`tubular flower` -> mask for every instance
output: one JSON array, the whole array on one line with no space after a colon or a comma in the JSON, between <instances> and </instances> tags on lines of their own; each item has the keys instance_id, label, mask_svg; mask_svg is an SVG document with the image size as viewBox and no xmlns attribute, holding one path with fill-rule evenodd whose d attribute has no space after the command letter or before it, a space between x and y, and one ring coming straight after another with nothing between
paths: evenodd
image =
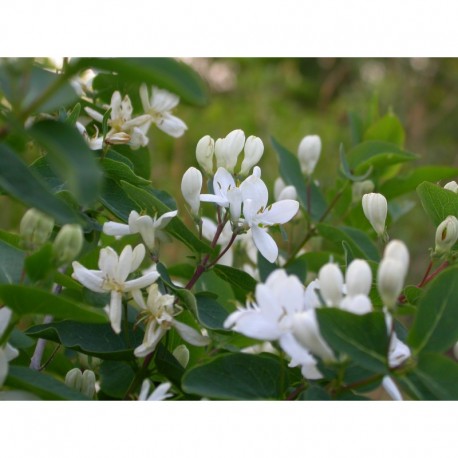
<instances>
[{"instance_id":1,"label":"tubular flower","mask_svg":"<svg viewBox=\"0 0 458 458\"><path fill-rule=\"evenodd\" d=\"M89 270L76 261L72 263L73 271L72 277L89 289L98 293L102 293L111 292L111 298L105 309L110 319L113 330L119 334L121 330L122 306L122 297L123 293L131 292L132 295L156 281L159 276L158 272L152 272L135 279L127 280L128 275L138 269L145 256L145 248L143 244L139 244L133 249L129 244L124 248L119 257L115 251L110 247L105 248L100 251L98 266L100 270Z\"/></svg>"},{"instance_id":2,"label":"tubular flower","mask_svg":"<svg viewBox=\"0 0 458 458\"><path fill-rule=\"evenodd\" d=\"M382 236L385 231L385 225L387 214L387 201L385 197L381 194L377 193L371 193L363 195L362 200L362 205L364 213L367 218L377 234L377 235Z\"/></svg>"},{"instance_id":3,"label":"tubular flower","mask_svg":"<svg viewBox=\"0 0 458 458\"><path fill-rule=\"evenodd\" d=\"M212 175L213 173L213 161L215 146L215 142L208 134L199 140L196 147L196 158L199 164L207 174Z\"/></svg>"},{"instance_id":4,"label":"tubular flower","mask_svg":"<svg viewBox=\"0 0 458 458\"><path fill-rule=\"evenodd\" d=\"M298 155L299 161L301 165L301 170L304 175L310 176L313 172L319 159L321 152L322 145L320 137L317 135L308 135L303 138L300 143L298 149Z\"/></svg>"},{"instance_id":5,"label":"tubular flower","mask_svg":"<svg viewBox=\"0 0 458 458\"><path fill-rule=\"evenodd\" d=\"M190 167L184 174L182 178L181 187L182 194L184 198L190 207L191 208L191 212L194 216L198 216L200 205L200 194L202 186L202 175L200 171L194 167Z\"/></svg>"},{"instance_id":6,"label":"tubular flower","mask_svg":"<svg viewBox=\"0 0 458 458\"><path fill-rule=\"evenodd\" d=\"M441 222L436 231L435 242L435 252L438 254L448 253L454 245L458 239L458 220L455 216L451 215Z\"/></svg>"},{"instance_id":7,"label":"tubular flower","mask_svg":"<svg viewBox=\"0 0 458 458\"><path fill-rule=\"evenodd\" d=\"M237 163L238 157L244 147L245 141L245 135L243 131L238 129L231 132L223 139L218 139L215 143L215 154L217 162L217 167L223 167L231 173L234 173L234 169Z\"/></svg>"},{"instance_id":8,"label":"tubular flower","mask_svg":"<svg viewBox=\"0 0 458 458\"><path fill-rule=\"evenodd\" d=\"M179 97L166 90L160 89L156 87L152 87L152 93L151 98L149 98L148 91L146 84L142 84L140 88L140 96L144 111L157 126L162 131L175 138L181 137L187 129L186 124L180 119L171 114L171 110L177 106L179 102Z\"/></svg>"}]
</instances>

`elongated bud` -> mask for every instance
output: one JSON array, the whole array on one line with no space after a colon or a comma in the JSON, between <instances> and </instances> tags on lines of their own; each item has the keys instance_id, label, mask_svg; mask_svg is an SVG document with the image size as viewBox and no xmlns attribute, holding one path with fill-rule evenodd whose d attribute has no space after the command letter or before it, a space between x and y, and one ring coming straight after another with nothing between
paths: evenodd
<instances>
[{"instance_id":1,"label":"elongated bud","mask_svg":"<svg viewBox=\"0 0 458 458\"><path fill-rule=\"evenodd\" d=\"M384 258L390 258L395 260L399 262L404 268L403 279L407 273L409 265L409 259L410 259L408 250L406 246L402 241L398 240L391 240L386 246L384 252Z\"/></svg>"},{"instance_id":2,"label":"elongated bud","mask_svg":"<svg viewBox=\"0 0 458 458\"><path fill-rule=\"evenodd\" d=\"M381 194L377 193L370 193L364 195L362 199L362 204L364 213L367 218L377 234L382 237L385 231L385 225L387 214L387 201L385 197Z\"/></svg>"},{"instance_id":3,"label":"elongated bud","mask_svg":"<svg viewBox=\"0 0 458 458\"><path fill-rule=\"evenodd\" d=\"M291 185L287 186L285 184L281 177L278 177L275 182L274 187L274 196L276 201L286 200L288 199L293 200L297 200L297 192L295 187Z\"/></svg>"},{"instance_id":4,"label":"elongated bud","mask_svg":"<svg viewBox=\"0 0 458 458\"><path fill-rule=\"evenodd\" d=\"M457 361L458 359L458 342L454 345L453 350L454 356Z\"/></svg>"},{"instance_id":5,"label":"elongated bud","mask_svg":"<svg viewBox=\"0 0 458 458\"><path fill-rule=\"evenodd\" d=\"M233 173L239 155L243 148L245 141L245 133L239 129L231 132L223 139L218 139L215 143L215 154L217 161L217 167L223 167L231 173Z\"/></svg>"},{"instance_id":6,"label":"elongated bud","mask_svg":"<svg viewBox=\"0 0 458 458\"><path fill-rule=\"evenodd\" d=\"M190 355L189 349L184 344L180 344L182 345L177 346L172 353L173 355L184 369L185 368L187 367L189 361Z\"/></svg>"},{"instance_id":7,"label":"elongated bud","mask_svg":"<svg viewBox=\"0 0 458 458\"><path fill-rule=\"evenodd\" d=\"M96 378L94 372L91 370L85 370L82 375L81 390L80 388L81 393L88 397L88 398L92 399L96 390L95 389Z\"/></svg>"},{"instance_id":8,"label":"elongated bud","mask_svg":"<svg viewBox=\"0 0 458 458\"><path fill-rule=\"evenodd\" d=\"M308 176L312 174L320 157L322 145L320 137L317 135L308 135L303 138L300 143L298 149L298 158L301 165L301 169L302 173Z\"/></svg>"},{"instance_id":9,"label":"elongated bud","mask_svg":"<svg viewBox=\"0 0 458 458\"><path fill-rule=\"evenodd\" d=\"M377 275L377 286L379 293L384 305L389 308L394 308L398 298L403 288L405 275L405 266L400 262L392 258L383 258L379 265Z\"/></svg>"},{"instance_id":10,"label":"elongated bud","mask_svg":"<svg viewBox=\"0 0 458 458\"><path fill-rule=\"evenodd\" d=\"M244 160L242 161L240 174L244 176L249 174L250 170L258 163L262 156L264 151L264 146L262 141L259 137L249 136L246 141L244 151Z\"/></svg>"},{"instance_id":11,"label":"elongated bud","mask_svg":"<svg viewBox=\"0 0 458 458\"><path fill-rule=\"evenodd\" d=\"M82 383L83 375L80 369L76 368L74 368L67 372L65 379L65 384L71 388L79 392L81 392Z\"/></svg>"},{"instance_id":12,"label":"elongated bud","mask_svg":"<svg viewBox=\"0 0 458 458\"><path fill-rule=\"evenodd\" d=\"M353 295L353 296L349 295L344 298L341 302L339 306L340 309L348 311L352 313L360 315L368 313L373 310L372 304L368 296L364 294Z\"/></svg>"},{"instance_id":13,"label":"elongated bud","mask_svg":"<svg viewBox=\"0 0 458 458\"><path fill-rule=\"evenodd\" d=\"M366 181L358 182L354 182L352 186L352 203L356 203L360 202L364 194L366 194L370 193L374 190L375 186L373 182L370 180L364 180Z\"/></svg>"},{"instance_id":14,"label":"elongated bud","mask_svg":"<svg viewBox=\"0 0 458 458\"><path fill-rule=\"evenodd\" d=\"M345 280L346 278L347 294L350 296L364 295L368 295L370 291L372 282L372 272L367 262L359 259L354 259L347 268Z\"/></svg>"},{"instance_id":15,"label":"elongated bud","mask_svg":"<svg viewBox=\"0 0 458 458\"><path fill-rule=\"evenodd\" d=\"M59 264L65 264L71 262L78 256L82 249L84 240L82 228L76 224L67 224L62 227L56 237L53 244L53 253L56 260Z\"/></svg>"},{"instance_id":16,"label":"elongated bud","mask_svg":"<svg viewBox=\"0 0 458 458\"><path fill-rule=\"evenodd\" d=\"M452 182L448 182L445 186L444 184L444 189L446 189L451 191L455 193L458 193L458 183L455 181L450 181Z\"/></svg>"},{"instance_id":17,"label":"elongated bud","mask_svg":"<svg viewBox=\"0 0 458 458\"><path fill-rule=\"evenodd\" d=\"M458 221L455 216L449 215L438 227L436 231L435 244L435 251L437 254L441 254L449 252L458 239Z\"/></svg>"},{"instance_id":18,"label":"elongated bud","mask_svg":"<svg viewBox=\"0 0 458 458\"><path fill-rule=\"evenodd\" d=\"M200 194L202 186L202 175L200 171L194 167L190 167L183 176L181 186L181 190L184 198L190 207L193 215L197 216L199 211L200 205Z\"/></svg>"},{"instance_id":19,"label":"elongated bud","mask_svg":"<svg viewBox=\"0 0 458 458\"><path fill-rule=\"evenodd\" d=\"M112 145L116 145L125 144L131 141L131 136L128 134L124 132L118 132L106 137L105 138L105 143Z\"/></svg>"},{"instance_id":20,"label":"elongated bud","mask_svg":"<svg viewBox=\"0 0 458 458\"><path fill-rule=\"evenodd\" d=\"M328 263L321 268L318 276L320 288L320 292L327 305L334 306L338 306L342 299L343 281L343 276L341 271L337 264L332 263Z\"/></svg>"},{"instance_id":21,"label":"elongated bud","mask_svg":"<svg viewBox=\"0 0 458 458\"><path fill-rule=\"evenodd\" d=\"M31 207L24 215L21 220L20 227L20 234L28 248L33 249L42 245L50 238L54 225L54 219Z\"/></svg>"},{"instance_id":22,"label":"elongated bud","mask_svg":"<svg viewBox=\"0 0 458 458\"><path fill-rule=\"evenodd\" d=\"M199 140L196 147L196 158L199 164L206 173L213 176L213 159L215 148L215 142L208 134Z\"/></svg>"}]
</instances>

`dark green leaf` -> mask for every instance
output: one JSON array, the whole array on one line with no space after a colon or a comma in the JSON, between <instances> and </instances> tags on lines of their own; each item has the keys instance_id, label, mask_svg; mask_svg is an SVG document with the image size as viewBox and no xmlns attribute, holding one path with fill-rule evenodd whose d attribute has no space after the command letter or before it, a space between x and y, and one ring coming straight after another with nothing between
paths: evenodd
<instances>
[{"instance_id":1,"label":"dark green leaf","mask_svg":"<svg viewBox=\"0 0 458 458\"><path fill-rule=\"evenodd\" d=\"M405 138L404 128L396 115L389 113L372 124L364 133L364 141L372 140L389 142L394 144L401 148L403 147Z\"/></svg>"},{"instance_id":2,"label":"dark green leaf","mask_svg":"<svg viewBox=\"0 0 458 458\"><path fill-rule=\"evenodd\" d=\"M417 315L408 337L408 341L411 347L418 352L439 352L449 349L458 339L458 328L457 324L458 316L458 266L454 266L446 270L437 276L428 286L419 303Z\"/></svg>"},{"instance_id":3,"label":"dark green leaf","mask_svg":"<svg viewBox=\"0 0 458 458\"><path fill-rule=\"evenodd\" d=\"M341 144L339 152L340 156L340 160L342 168L342 172L345 177L349 180L353 182L359 182L364 180L368 178L372 172L372 167L369 168L365 174L358 176L354 175L351 170L347 160L343 144Z\"/></svg>"},{"instance_id":4,"label":"dark green leaf","mask_svg":"<svg viewBox=\"0 0 458 458\"><path fill-rule=\"evenodd\" d=\"M134 329L129 323L129 342L126 342L124 333L116 334L112 329L110 324L86 324L73 321L62 321L48 324L44 324L31 327L26 332L27 335L35 338L41 338L55 342L60 343L67 348L92 356L98 357L105 360L127 360L134 359L133 350L142 343L143 335L143 331L139 328Z\"/></svg>"},{"instance_id":5,"label":"dark green leaf","mask_svg":"<svg viewBox=\"0 0 458 458\"><path fill-rule=\"evenodd\" d=\"M257 265L261 282L265 282L267 278L273 271L277 269L277 267L276 263L273 263L269 262L258 250L257 257Z\"/></svg>"},{"instance_id":6,"label":"dark green leaf","mask_svg":"<svg viewBox=\"0 0 458 458\"><path fill-rule=\"evenodd\" d=\"M132 169L125 164L121 162L106 158L102 162L102 166L108 176L116 180L123 180L133 185L141 186L145 186L151 184L150 181L140 177L134 173Z\"/></svg>"},{"instance_id":7,"label":"dark green leaf","mask_svg":"<svg viewBox=\"0 0 458 458\"><path fill-rule=\"evenodd\" d=\"M324 401L331 400L331 397L329 393L323 388L317 385L311 385L306 391L302 393L301 398L302 400L309 401Z\"/></svg>"},{"instance_id":8,"label":"dark green leaf","mask_svg":"<svg viewBox=\"0 0 458 458\"><path fill-rule=\"evenodd\" d=\"M22 275L25 256L24 252L1 240L0 241L0 284L19 283Z\"/></svg>"},{"instance_id":9,"label":"dark green leaf","mask_svg":"<svg viewBox=\"0 0 458 458\"><path fill-rule=\"evenodd\" d=\"M458 194L429 182L424 182L417 187L417 192L424 208L429 217L431 218L435 226L437 226L450 215L458 217Z\"/></svg>"},{"instance_id":10,"label":"dark green leaf","mask_svg":"<svg viewBox=\"0 0 458 458\"><path fill-rule=\"evenodd\" d=\"M55 263L53 259L53 252L51 243L46 243L43 247L29 256L25 260L25 269L29 278L34 281L38 281L43 279L47 277L55 267Z\"/></svg>"},{"instance_id":11,"label":"dark green leaf","mask_svg":"<svg viewBox=\"0 0 458 458\"><path fill-rule=\"evenodd\" d=\"M85 305L33 287L20 285L0 285L0 297L8 306L19 315L35 314L40 315L44 315L49 314L57 318L69 319L73 319L85 322L100 323L106 322L108 319L105 313L101 311Z\"/></svg>"},{"instance_id":12,"label":"dark green leaf","mask_svg":"<svg viewBox=\"0 0 458 458\"><path fill-rule=\"evenodd\" d=\"M109 396L116 399L123 399L125 396L135 376L134 372L130 365L124 362L118 361L103 361L100 367L100 387L103 392Z\"/></svg>"},{"instance_id":13,"label":"dark green leaf","mask_svg":"<svg viewBox=\"0 0 458 458\"><path fill-rule=\"evenodd\" d=\"M286 368L282 367L279 360L269 357L239 353L220 356L205 364L194 367L185 373L182 382L184 392L212 398L234 400L245 400L276 399L282 396L281 374Z\"/></svg>"},{"instance_id":14,"label":"dark green leaf","mask_svg":"<svg viewBox=\"0 0 458 458\"><path fill-rule=\"evenodd\" d=\"M406 298L408 303L411 304L416 305L419 300L422 296L424 292L424 290L416 286L412 285L407 285L404 290L404 294Z\"/></svg>"},{"instance_id":15,"label":"dark green leaf","mask_svg":"<svg viewBox=\"0 0 458 458\"><path fill-rule=\"evenodd\" d=\"M232 267L221 265L217 265L212 269L220 278L228 282L233 288L234 293L237 299L241 302L245 302L247 295L254 292L256 285L256 280L247 273Z\"/></svg>"},{"instance_id":16,"label":"dark green leaf","mask_svg":"<svg viewBox=\"0 0 458 458\"><path fill-rule=\"evenodd\" d=\"M290 275L296 275L300 281L304 283L306 278L307 272L307 259L305 255L301 255L295 259L285 267L286 272Z\"/></svg>"},{"instance_id":17,"label":"dark green leaf","mask_svg":"<svg viewBox=\"0 0 458 458\"><path fill-rule=\"evenodd\" d=\"M133 151L128 145L117 145L114 150L111 148L107 157L114 158L110 155L115 152L119 159L119 157L126 159L131 163L131 167L136 175L145 179L149 181L152 167L151 162L151 155L148 147L141 147Z\"/></svg>"},{"instance_id":18,"label":"dark green leaf","mask_svg":"<svg viewBox=\"0 0 458 458\"><path fill-rule=\"evenodd\" d=\"M99 199L103 206L124 222L128 221L129 214L133 210L141 213L141 207L129 197L117 182L111 179L106 179L104 182L102 191Z\"/></svg>"},{"instance_id":19,"label":"dark green leaf","mask_svg":"<svg viewBox=\"0 0 458 458\"><path fill-rule=\"evenodd\" d=\"M169 379L173 383L177 386L181 388L181 380L184 373L184 369L172 354L161 344L159 344L156 351L156 355L154 359L156 366L160 373Z\"/></svg>"},{"instance_id":20,"label":"dark green leaf","mask_svg":"<svg viewBox=\"0 0 458 458\"><path fill-rule=\"evenodd\" d=\"M339 352L348 354L352 360L361 366L369 370L380 373L385 373L388 369L387 359L388 349L388 340L387 329L383 313L379 312L374 312L363 315L356 315L342 310L331 308L325 309L317 309L316 311L321 333L330 346L335 350Z\"/></svg>"},{"instance_id":21,"label":"dark green leaf","mask_svg":"<svg viewBox=\"0 0 458 458\"><path fill-rule=\"evenodd\" d=\"M79 103L77 103L71 112L68 116L66 120L67 123L73 126L75 125L78 120L80 114L81 108L81 104Z\"/></svg>"},{"instance_id":22,"label":"dark green leaf","mask_svg":"<svg viewBox=\"0 0 458 458\"><path fill-rule=\"evenodd\" d=\"M208 329L219 330L228 330L223 325L228 315L228 313L217 300L205 293L196 294L197 308L197 316L200 323Z\"/></svg>"}]
</instances>

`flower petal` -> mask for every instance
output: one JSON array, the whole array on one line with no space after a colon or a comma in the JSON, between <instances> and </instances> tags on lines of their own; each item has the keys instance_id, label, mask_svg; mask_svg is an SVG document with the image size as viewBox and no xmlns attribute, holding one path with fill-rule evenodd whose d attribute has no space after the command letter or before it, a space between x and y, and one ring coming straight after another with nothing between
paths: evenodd
<instances>
[{"instance_id":1,"label":"flower petal","mask_svg":"<svg viewBox=\"0 0 458 458\"><path fill-rule=\"evenodd\" d=\"M126 235L131 234L130 230L129 225L121 223L113 222L106 222L103 226L103 232L108 235L115 236L122 236Z\"/></svg>"},{"instance_id":2,"label":"flower petal","mask_svg":"<svg viewBox=\"0 0 458 458\"><path fill-rule=\"evenodd\" d=\"M287 200L282 200L271 205L261 214L260 221L264 224L270 225L277 224L283 224L291 220L296 214L299 208L299 203L294 200L285 199Z\"/></svg>"},{"instance_id":3,"label":"flower petal","mask_svg":"<svg viewBox=\"0 0 458 458\"><path fill-rule=\"evenodd\" d=\"M170 382L164 382L157 386L152 393L147 399L149 401L161 401L173 396L173 394L172 393L168 393L168 391L171 387L172 386Z\"/></svg>"},{"instance_id":4,"label":"flower petal","mask_svg":"<svg viewBox=\"0 0 458 458\"><path fill-rule=\"evenodd\" d=\"M244 202L247 199L251 199L256 203L258 211L261 208L266 207L268 202L268 191L267 187L261 178L253 174L245 179L240 186L242 193L242 198Z\"/></svg>"},{"instance_id":5,"label":"flower petal","mask_svg":"<svg viewBox=\"0 0 458 458\"><path fill-rule=\"evenodd\" d=\"M117 253L110 247L107 247L100 250L98 265L100 270L110 278L114 280L119 260Z\"/></svg>"},{"instance_id":6,"label":"flower petal","mask_svg":"<svg viewBox=\"0 0 458 458\"><path fill-rule=\"evenodd\" d=\"M118 264L117 264L114 277L117 282L121 284L125 281L128 276L132 271L133 257L133 251L131 245L126 245L120 254Z\"/></svg>"},{"instance_id":7,"label":"flower petal","mask_svg":"<svg viewBox=\"0 0 458 458\"><path fill-rule=\"evenodd\" d=\"M177 331L180 336L187 342L193 345L198 346L205 346L210 342L209 338L202 335L198 331L191 327L187 325L176 320L172 320L172 325Z\"/></svg>"},{"instance_id":8,"label":"flower petal","mask_svg":"<svg viewBox=\"0 0 458 458\"><path fill-rule=\"evenodd\" d=\"M187 129L187 125L180 119L168 113L165 113L160 120L156 122L157 127L169 135L175 138L181 137Z\"/></svg>"},{"instance_id":9,"label":"flower petal","mask_svg":"<svg viewBox=\"0 0 458 458\"><path fill-rule=\"evenodd\" d=\"M3 306L0 310L0 337L2 336L4 332L8 325L12 315L12 310L5 306Z\"/></svg>"},{"instance_id":10,"label":"flower petal","mask_svg":"<svg viewBox=\"0 0 458 458\"><path fill-rule=\"evenodd\" d=\"M382 385L387 394L394 400L397 401L402 401L403 399L401 393L391 377L387 376L386 376L384 377L383 378Z\"/></svg>"},{"instance_id":11,"label":"flower petal","mask_svg":"<svg viewBox=\"0 0 458 458\"><path fill-rule=\"evenodd\" d=\"M274 240L266 231L261 228L257 226L251 226L253 241L259 251L269 262L274 263L278 256L278 248Z\"/></svg>"},{"instance_id":12,"label":"flower petal","mask_svg":"<svg viewBox=\"0 0 458 458\"><path fill-rule=\"evenodd\" d=\"M111 291L111 299L109 307L109 316L112 328L118 335L121 331L122 309L122 293L115 291Z\"/></svg>"},{"instance_id":13,"label":"flower petal","mask_svg":"<svg viewBox=\"0 0 458 458\"><path fill-rule=\"evenodd\" d=\"M173 218L177 215L178 211L174 209L174 211L167 212L162 215L155 221L154 226L157 229L161 229L167 226L168 224L171 220Z\"/></svg>"},{"instance_id":14,"label":"flower petal","mask_svg":"<svg viewBox=\"0 0 458 458\"><path fill-rule=\"evenodd\" d=\"M76 261L73 261L72 266L74 271L72 277L78 281L84 286L92 291L99 293L103 293L107 291L103 287L104 280L103 276L103 272L94 270L90 270L86 268Z\"/></svg>"},{"instance_id":15,"label":"flower petal","mask_svg":"<svg viewBox=\"0 0 458 458\"><path fill-rule=\"evenodd\" d=\"M149 112L150 108L150 103L148 93L148 89L145 83L142 83L140 87L139 92L142 105L143 109L146 113Z\"/></svg>"},{"instance_id":16,"label":"flower petal","mask_svg":"<svg viewBox=\"0 0 458 458\"><path fill-rule=\"evenodd\" d=\"M0 387L4 385L3 384L7 376L9 367L8 361L6 357L6 355L3 349L3 348L0 347Z\"/></svg>"},{"instance_id":17,"label":"flower petal","mask_svg":"<svg viewBox=\"0 0 458 458\"><path fill-rule=\"evenodd\" d=\"M280 337L281 333L276 323L270 319L269 319L256 310L240 310L232 313L226 320L223 327L231 328L235 331L250 337L263 340L275 340Z\"/></svg>"},{"instance_id":18,"label":"flower petal","mask_svg":"<svg viewBox=\"0 0 458 458\"><path fill-rule=\"evenodd\" d=\"M141 289L146 287L150 285L156 281L161 275L157 272L150 272L140 277L124 282L124 291L127 292L132 291L135 289Z\"/></svg>"}]
</instances>

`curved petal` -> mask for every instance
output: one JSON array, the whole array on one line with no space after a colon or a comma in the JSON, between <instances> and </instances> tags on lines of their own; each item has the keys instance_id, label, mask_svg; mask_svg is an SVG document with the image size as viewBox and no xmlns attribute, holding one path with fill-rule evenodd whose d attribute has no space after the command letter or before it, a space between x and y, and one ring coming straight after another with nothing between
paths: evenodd
<instances>
[{"instance_id":1,"label":"curved petal","mask_svg":"<svg viewBox=\"0 0 458 458\"><path fill-rule=\"evenodd\" d=\"M141 289L146 287L150 285L156 281L161 275L157 272L150 272L138 278L130 280L124 283L124 291L127 292L132 291L135 289Z\"/></svg>"},{"instance_id":2,"label":"curved petal","mask_svg":"<svg viewBox=\"0 0 458 458\"><path fill-rule=\"evenodd\" d=\"M403 399L401 393L391 377L387 376L386 376L384 377L383 378L382 385L387 394L394 400L397 401L402 401Z\"/></svg>"},{"instance_id":3,"label":"curved petal","mask_svg":"<svg viewBox=\"0 0 458 458\"><path fill-rule=\"evenodd\" d=\"M118 264L116 268L115 275L115 280L119 283L123 283L128 276L130 272L132 272L133 251L131 245L126 245L120 254Z\"/></svg>"},{"instance_id":4,"label":"curved petal","mask_svg":"<svg viewBox=\"0 0 458 458\"><path fill-rule=\"evenodd\" d=\"M156 122L157 127L164 132L171 136L175 138L179 138L184 134L187 129L187 125L180 119L168 113L165 113L160 120Z\"/></svg>"},{"instance_id":5,"label":"curved petal","mask_svg":"<svg viewBox=\"0 0 458 458\"><path fill-rule=\"evenodd\" d=\"M137 357L144 357L154 351L157 345L164 335L165 335L166 331L163 327L158 326L152 329L148 336L148 340L144 340L144 342L134 350L134 355Z\"/></svg>"},{"instance_id":6,"label":"curved petal","mask_svg":"<svg viewBox=\"0 0 458 458\"><path fill-rule=\"evenodd\" d=\"M173 394L168 392L172 385L170 382L164 382L157 386L152 393L147 399L149 401L162 401L173 396Z\"/></svg>"},{"instance_id":7,"label":"curved petal","mask_svg":"<svg viewBox=\"0 0 458 458\"><path fill-rule=\"evenodd\" d=\"M96 121L100 123L104 122L103 121L103 115L93 109L89 107L86 107L84 108L87 114Z\"/></svg>"},{"instance_id":8,"label":"curved petal","mask_svg":"<svg viewBox=\"0 0 458 458\"><path fill-rule=\"evenodd\" d=\"M251 199L255 202L259 209L267 206L268 200L268 191L267 187L261 178L253 174L245 179L240 186L242 193L242 198L244 202L247 199Z\"/></svg>"},{"instance_id":9,"label":"curved petal","mask_svg":"<svg viewBox=\"0 0 458 458\"><path fill-rule=\"evenodd\" d=\"M203 202L210 202L215 203L220 206L223 207L227 207L229 206L229 202L225 196L216 195L212 194L201 194L200 197L200 201Z\"/></svg>"},{"instance_id":10,"label":"curved petal","mask_svg":"<svg viewBox=\"0 0 458 458\"><path fill-rule=\"evenodd\" d=\"M111 119L113 120L121 118L122 116L121 106L122 102L121 95L119 91L115 91L112 95L110 106L112 110L111 113Z\"/></svg>"},{"instance_id":11,"label":"curved petal","mask_svg":"<svg viewBox=\"0 0 458 458\"><path fill-rule=\"evenodd\" d=\"M297 201L288 199L286 200L282 200L271 205L260 215L260 221L264 224L270 225L277 224L283 224L291 220L296 214L299 208L299 204Z\"/></svg>"},{"instance_id":12,"label":"curved petal","mask_svg":"<svg viewBox=\"0 0 458 458\"><path fill-rule=\"evenodd\" d=\"M148 89L145 83L142 83L140 87L139 92L142 105L144 111L147 112L151 109L148 93Z\"/></svg>"},{"instance_id":13,"label":"curved petal","mask_svg":"<svg viewBox=\"0 0 458 458\"><path fill-rule=\"evenodd\" d=\"M4 350L6 357L7 361L10 361L14 359L19 356L19 351L14 347L8 343L5 344Z\"/></svg>"},{"instance_id":14,"label":"curved petal","mask_svg":"<svg viewBox=\"0 0 458 458\"><path fill-rule=\"evenodd\" d=\"M229 315L224 324L225 328L231 328L235 331L245 335L245 336L263 340L275 340L279 338L281 334L281 332L277 325L273 320L269 319L257 310L241 310Z\"/></svg>"},{"instance_id":15,"label":"curved petal","mask_svg":"<svg viewBox=\"0 0 458 458\"><path fill-rule=\"evenodd\" d=\"M222 197L227 200L227 190L237 187L236 186L234 179L231 173L230 173L223 167L219 167L216 172L213 181L213 192L217 195Z\"/></svg>"},{"instance_id":16,"label":"curved petal","mask_svg":"<svg viewBox=\"0 0 458 458\"><path fill-rule=\"evenodd\" d=\"M117 253L110 247L107 247L100 250L98 265L100 270L110 278L115 278L117 268L119 260Z\"/></svg>"},{"instance_id":17,"label":"curved petal","mask_svg":"<svg viewBox=\"0 0 458 458\"><path fill-rule=\"evenodd\" d=\"M163 214L155 221L154 226L157 229L162 229L167 226L172 219L177 216L178 211L174 209L174 211L167 212Z\"/></svg>"},{"instance_id":18,"label":"curved petal","mask_svg":"<svg viewBox=\"0 0 458 458\"><path fill-rule=\"evenodd\" d=\"M12 315L12 310L5 306L3 306L0 310L0 337L2 336L9 323L10 319Z\"/></svg>"},{"instance_id":19,"label":"curved petal","mask_svg":"<svg viewBox=\"0 0 458 458\"><path fill-rule=\"evenodd\" d=\"M121 331L122 307L122 293L115 291L111 291L111 298L109 308L109 316L112 328L118 335Z\"/></svg>"},{"instance_id":20,"label":"curved petal","mask_svg":"<svg viewBox=\"0 0 458 458\"><path fill-rule=\"evenodd\" d=\"M105 222L102 230L105 234L113 236L122 236L126 235L131 234L131 231L129 225L121 223L113 222Z\"/></svg>"},{"instance_id":21,"label":"curved petal","mask_svg":"<svg viewBox=\"0 0 458 458\"><path fill-rule=\"evenodd\" d=\"M274 263L278 256L278 248L273 238L265 231L261 228L257 226L251 226L253 241L259 251L269 262Z\"/></svg>"},{"instance_id":22,"label":"curved petal","mask_svg":"<svg viewBox=\"0 0 458 458\"><path fill-rule=\"evenodd\" d=\"M0 387L4 385L3 384L7 376L9 367L8 361L6 357L6 355L3 349L3 348L0 347Z\"/></svg>"},{"instance_id":23,"label":"curved petal","mask_svg":"<svg viewBox=\"0 0 458 458\"><path fill-rule=\"evenodd\" d=\"M176 320L172 320L172 325L177 331L180 336L187 342L195 346L205 346L210 342L209 338L202 335L198 331L191 327L187 325Z\"/></svg>"},{"instance_id":24,"label":"curved petal","mask_svg":"<svg viewBox=\"0 0 458 458\"><path fill-rule=\"evenodd\" d=\"M86 268L76 261L73 261L72 266L74 271L72 277L82 284L84 286L92 291L99 293L104 293L107 291L103 287L104 280L103 276L103 272L100 271L90 270Z\"/></svg>"},{"instance_id":25,"label":"curved petal","mask_svg":"<svg viewBox=\"0 0 458 458\"><path fill-rule=\"evenodd\" d=\"M276 323L278 323L278 321L283 312L281 305L276 299L272 293L270 288L264 284L257 284L255 292L256 302L261 312L266 318L271 320Z\"/></svg>"},{"instance_id":26,"label":"curved petal","mask_svg":"<svg viewBox=\"0 0 458 458\"><path fill-rule=\"evenodd\" d=\"M166 90L157 88L158 87L153 87L152 90L151 105L151 109L159 113L163 113L171 110L178 105L179 101L180 100L178 96Z\"/></svg>"},{"instance_id":27,"label":"curved petal","mask_svg":"<svg viewBox=\"0 0 458 458\"><path fill-rule=\"evenodd\" d=\"M134 289L131 291L132 299L133 297L135 303L143 310L147 310L147 306L142 293L140 289Z\"/></svg>"},{"instance_id":28,"label":"curved petal","mask_svg":"<svg viewBox=\"0 0 458 458\"><path fill-rule=\"evenodd\" d=\"M149 215L145 215L138 218L136 222L138 229L139 233L140 233L145 244L150 250L153 249L155 241L155 225L153 220ZM143 256L140 262L143 260Z\"/></svg>"}]
</instances>

